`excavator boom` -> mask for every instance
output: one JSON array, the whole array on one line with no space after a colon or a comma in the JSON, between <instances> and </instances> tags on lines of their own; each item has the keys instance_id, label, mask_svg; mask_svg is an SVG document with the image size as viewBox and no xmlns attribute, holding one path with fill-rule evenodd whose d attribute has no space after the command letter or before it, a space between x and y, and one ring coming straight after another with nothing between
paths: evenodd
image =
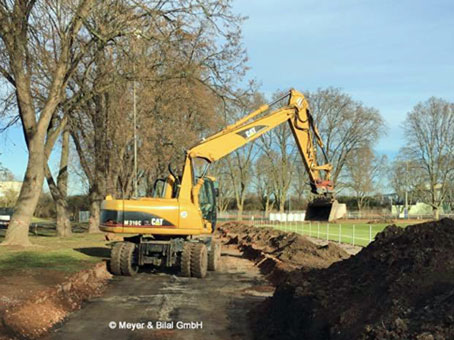
<instances>
[{"instance_id":1,"label":"excavator boom","mask_svg":"<svg viewBox=\"0 0 454 340\"><path fill-rule=\"evenodd\" d=\"M255 111L219 132L211 136L187 151L187 158L180 191L180 198L190 199L193 186L191 179L192 175L191 161L196 158L201 158L210 163L218 160L244 145L257 139L265 133L282 124L288 122L310 180L311 192L318 197L313 203L309 204L306 214L306 220L330 220L340 217L332 208L337 206L334 196L334 186L330 178L332 167L327 161L325 156L325 164L318 164L314 139L322 150L324 156L323 143L317 128L314 123L307 100L302 93L292 89L284 98L288 96L288 105L267 113L271 105L264 105Z\"/></svg>"}]
</instances>

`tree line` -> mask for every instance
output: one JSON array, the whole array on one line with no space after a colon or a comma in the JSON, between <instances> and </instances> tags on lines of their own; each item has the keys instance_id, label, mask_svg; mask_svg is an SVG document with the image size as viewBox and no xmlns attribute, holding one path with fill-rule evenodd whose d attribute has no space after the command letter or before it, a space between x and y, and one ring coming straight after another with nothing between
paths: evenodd
<instances>
[{"instance_id":1,"label":"tree line","mask_svg":"<svg viewBox=\"0 0 454 340\"><path fill-rule=\"evenodd\" d=\"M55 205L58 236L71 235L68 198L68 168L72 153L76 154L82 175L88 182L88 203L90 214L89 232L97 232L101 202L107 196L129 198L134 195L135 180L142 195L151 195L154 179L165 175L169 164L176 168L180 167L186 149L265 102L281 96L282 91L277 91L272 98L264 98L253 81L244 86L247 73L247 56L242 42L241 25L245 18L233 12L230 0L188 0L182 1L160 0L82 0L72 1L50 0L18 0L0 2L0 71L3 91L1 105L2 130L19 123L29 152L23 183L3 245L29 245L28 234L30 222L38 204L45 180ZM382 173L384 160L373 151L374 144L386 131L384 120L377 110L354 100L340 89L327 88L305 93L309 100L314 118L326 145L326 154L333 167L333 178L339 190L344 189L355 195L360 210L377 186ZM220 208L224 209L233 199L238 210L242 212L248 194L255 191L265 211L272 209L283 211L288 194L308 198L308 180L288 127L280 126L255 142L235 152L212 166L212 171L221 184ZM53 171L49 165L49 158L54 149L59 151L59 167ZM137 172L134 167L134 134L137 135ZM418 149L412 142L408 133L409 149ZM438 200L449 196L449 190L441 195ZM440 185L440 179L434 179L434 188ZM421 103L421 111L429 109ZM412 153L420 166L416 153Z\"/></svg>"},{"instance_id":2,"label":"tree line","mask_svg":"<svg viewBox=\"0 0 454 340\"><path fill-rule=\"evenodd\" d=\"M5 90L4 117L7 126L18 122L22 125L28 152L28 160L22 187L3 245L29 245L28 228L45 180L57 206L57 228L59 236L68 236L71 232L67 212L68 157L70 141L74 143L84 174L88 178L91 216L89 231L96 231L98 226L100 203L107 193L129 196L133 176L131 171L133 123L130 115L133 93L138 96L137 109L140 119L137 128L140 138L139 178L147 180L164 168L164 164L181 157L180 145L194 143L201 133L217 123L212 114L212 108L233 100L241 93L236 84L244 76L246 56L241 41L241 23L244 18L232 12L230 0L218 1L201 0L173 1L86 0L70 1L17 0L0 2L0 72ZM61 141L61 160L55 177L48 164L49 157L59 137Z\"/></svg>"}]
</instances>

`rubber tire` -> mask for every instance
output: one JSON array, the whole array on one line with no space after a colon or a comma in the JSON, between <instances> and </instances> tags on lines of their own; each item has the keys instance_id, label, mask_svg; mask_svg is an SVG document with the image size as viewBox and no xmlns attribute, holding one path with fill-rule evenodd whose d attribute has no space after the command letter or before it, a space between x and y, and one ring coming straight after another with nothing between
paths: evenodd
<instances>
[{"instance_id":1,"label":"rubber tire","mask_svg":"<svg viewBox=\"0 0 454 340\"><path fill-rule=\"evenodd\" d=\"M192 249L194 244L189 242L185 242L183 248L182 255L181 253L180 270L180 275L184 277L190 277L191 275L191 259Z\"/></svg>"},{"instance_id":2,"label":"rubber tire","mask_svg":"<svg viewBox=\"0 0 454 340\"><path fill-rule=\"evenodd\" d=\"M211 271L216 271L218 270L221 253L221 245L220 243L216 241L212 241L211 246L211 248L208 254L208 270Z\"/></svg>"},{"instance_id":3,"label":"rubber tire","mask_svg":"<svg viewBox=\"0 0 454 340\"><path fill-rule=\"evenodd\" d=\"M138 263L134 264L134 258L136 254L134 254L136 251L136 244L129 242L124 242L124 246L122 247L121 252L120 266L122 275L129 276L133 276L137 273L139 268Z\"/></svg>"},{"instance_id":4,"label":"rubber tire","mask_svg":"<svg viewBox=\"0 0 454 340\"><path fill-rule=\"evenodd\" d=\"M191 273L193 277L201 278L205 277L207 273L208 261L207 249L206 245L202 243L198 243L193 246L191 254Z\"/></svg>"},{"instance_id":5,"label":"rubber tire","mask_svg":"<svg viewBox=\"0 0 454 340\"><path fill-rule=\"evenodd\" d=\"M125 243L123 242L119 242L114 244L111 250L110 260L109 269L110 267L110 272L114 275L121 275L121 251Z\"/></svg>"}]
</instances>

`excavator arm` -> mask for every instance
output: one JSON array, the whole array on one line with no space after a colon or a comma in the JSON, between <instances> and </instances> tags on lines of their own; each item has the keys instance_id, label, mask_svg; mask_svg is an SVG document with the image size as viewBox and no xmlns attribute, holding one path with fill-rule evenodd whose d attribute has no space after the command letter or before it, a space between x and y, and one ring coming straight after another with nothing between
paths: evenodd
<instances>
[{"instance_id":1,"label":"excavator arm","mask_svg":"<svg viewBox=\"0 0 454 340\"><path fill-rule=\"evenodd\" d=\"M187 153L187 158L191 159L198 158L204 159L210 163L216 161L248 143L252 142L267 132L286 122L288 123L295 139L299 151L306 169L309 175L312 192L316 194L328 194L333 192L333 186L330 180L330 173L332 166L328 163L320 165L317 160L312 134L319 145L323 150L323 143L310 113L308 103L303 94L295 90L290 90L285 97L289 98L288 105L284 107L274 110L260 118L250 121L254 118L268 110L271 105L264 105L255 111L219 132L208 138L192 148ZM326 172L322 178L321 171Z\"/></svg>"},{"instance_id":2,"label":"excavator arm","mask_svg":"<svg viewBox=\"0 0 454 340\"><path fill-rule=\"evenodd\" d=\"M272 104L262 106L257 110L215 134L205 139L200 143L187 151L186 160L181 183L179 198L195 201L193 197L197 196L197 188L201 186L194 177L192 159L201 158L210 163L214 162L243 146L255 140L267 132L287 122L290 127L310 180L311 192L321 197L317 201L317 206L323 206L324 209L333 202L334 186L330 179L330 173L332 169L332 165L328 163L325 156L325 164L318 164L314 138L325 155L323 142L313 120L307 100L302 93L292 89L288 94L278 101L288 96L288 105L272 111L266 114ZM265 115L258 118L261 113Z\"/></svg>"}]
</instances>

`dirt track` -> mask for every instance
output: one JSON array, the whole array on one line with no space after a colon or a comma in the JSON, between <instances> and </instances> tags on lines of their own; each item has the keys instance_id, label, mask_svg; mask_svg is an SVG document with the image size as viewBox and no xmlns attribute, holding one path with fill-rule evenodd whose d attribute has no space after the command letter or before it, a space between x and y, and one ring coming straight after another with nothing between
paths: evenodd
<instances>
[{"instance_id":1,"label":"dirt track","mask_svg":"<svg viewBox=\"0 0 454 340\"><path fill-rule=\"evenodd\" d=\"M177 277L171 273L142 273L134 277L115 277L102 297L91 301L81 310L71 315L68 320L43 339L100 339L104 338L119 339L229 339L253 339L249 329L247 313L252 308L273 294L274 290L259 272L252 262L241 257L241 253L233 247L224 247L222 256L220 272L210 272L208 277L202 280L198 279ZM117 328L120 321L135 323L144 323L147 328L147 321L174 321L174 329L177 322L203 321L203 329L195 330L158 329L130 330ZM108 327L111 321L117 322L117 327L113 330Z\"/></svg>"}]
</instances>

